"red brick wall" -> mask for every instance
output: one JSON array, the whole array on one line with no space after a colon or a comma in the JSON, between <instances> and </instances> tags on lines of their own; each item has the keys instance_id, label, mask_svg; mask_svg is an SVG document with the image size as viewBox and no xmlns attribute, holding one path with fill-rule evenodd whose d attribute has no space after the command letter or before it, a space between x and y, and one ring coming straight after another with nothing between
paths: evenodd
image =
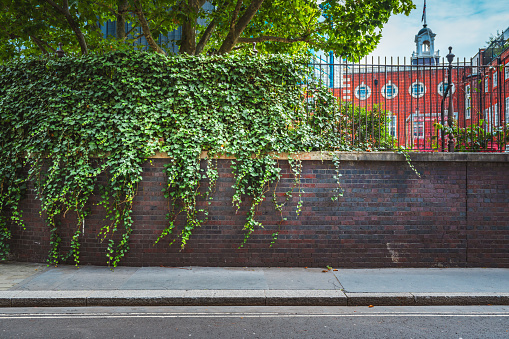
<instances>
[{"instance_id":1,"label":"red brick wall","mask_svg":"<svg viewBox=\"0 0 509 339\"><path fill-rule=\"evenodd\" d=\"M404 161L341 161L341 184L345 194L337 201L331 200L335 186L333 164L329 161L303 161L303 175L304 203L301 215L297 217L294 210L296 200L284 210L283 216L289 219L281 223L279 240L269 248L271 234L277 229L280 218L269 199L258 210L257 217L266 227L253 234L244 248L238 248L243 238L242 228L248 206L246 202L236 214L232 206L233 180L228 160L218 160L220 175L210 211L210 220L194 233L185 249L181 252L178 244L167 246L171 237L153 245L159 234L166 225L165 217L169 206L161 191L167 181L162 172L167 159L152 159L152 167L148 162L135 201L133 216L135 224L130 243L131 250L120 264L136 266L181 266L188 265L211 266L290 266L362 268L373 267L468 267L509 267L509 167L509 163L455 162L412 162L423 175L420 180ZM12 249L17 260L45 262L49 247L49 231L39 214L39 205L31 190L22 206L25 213L26 231L13 229ZM105 246L97 236L104 216L104 210L93 203L98 201L93 198L89 205L92 211L85 224L85 235L81 237L81 264L106 265ZM68 214L63 221L63 249L68 248L71 234L76 227L73 216ZM280 161L285 177L277 188L278 192L286 192L293 182L287 162ZM185 221L179 218L179 228Z\"/></svg>"},{"instance_id":2,"label":"red brick wall","mask_svg":"<svg viewBox=\"0 0 509 339\"><path fill-rule=\"evenodd\" d=\"M467 231L468 241L467 262L473 266L484 266L484 263L495 262L501 267L509 267L509 184L508 165L504 163L470 163L467 168L468 174L468 190L467 194L468 218Z\"/></svg>"}]
</instances>

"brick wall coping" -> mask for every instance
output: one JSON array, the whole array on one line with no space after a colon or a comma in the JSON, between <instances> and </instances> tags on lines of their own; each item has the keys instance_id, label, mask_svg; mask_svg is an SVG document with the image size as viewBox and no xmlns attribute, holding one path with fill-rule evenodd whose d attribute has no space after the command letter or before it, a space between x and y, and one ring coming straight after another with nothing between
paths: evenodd
<instances>
[{"instance_id":1,"label":"brick wall coping","mask_svg":"<svg viewBox=\"0 0 509 339\"><path fill-rule=\"evenodd\" d=\"M412 161L427 162L509 162L509 153L486 153L464 152L453 153L431 152L410 152L409 154ZM402 161L406 161L403 155L393 152L337 152L338 159L341 161L392 161L397 162ZM303 152L294 154L291 156L303 160L332 160L333 157L332 152ZM169 158L167 154L159 152L148 158ZM289 154L284 153L275 155L275 157L281 160L286 160ZM235 159L231 156L222 155L215 158L218 159ZM204 151L199 158L205 159L208 153Z\"/></svg>"}]
</instances>

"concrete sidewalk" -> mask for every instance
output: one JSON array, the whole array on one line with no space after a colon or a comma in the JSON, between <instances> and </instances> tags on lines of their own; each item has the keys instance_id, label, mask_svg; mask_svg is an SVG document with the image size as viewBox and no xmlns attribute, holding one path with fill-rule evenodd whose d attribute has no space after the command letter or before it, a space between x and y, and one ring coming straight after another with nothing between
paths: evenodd
<instances>
[{"instance_id":1,"label":"concrete sidewalk","mask_svg":"<svg viewBox=\"0 0 509 339\"><path fill-rule=\"evenodd\" d=\"M0 307L50 306L122 306L209 305L311 305L315 306L348 305L356 306L439 305L509 305L509 269L457 268L408 269L350 269L284 268L156 267L118 267L113 271L106 267L90 266L75 267L71 266L47 267L43 264L11 263L0 263Z\"/></svg>"}]
</instances>

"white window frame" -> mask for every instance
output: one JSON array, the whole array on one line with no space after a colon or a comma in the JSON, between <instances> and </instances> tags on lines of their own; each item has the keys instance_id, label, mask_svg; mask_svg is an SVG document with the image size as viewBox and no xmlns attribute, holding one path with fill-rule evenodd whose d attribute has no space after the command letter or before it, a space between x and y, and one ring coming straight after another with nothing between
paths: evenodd
<instances>
[{"instance_id":1,"label":"white window frame","mask_svg":"<svg viewBox=\"0 0 509 339\"><path fill-rule=\"evenodd\" d=\"M485 79L484 84L484 92L488 92L489 90L489 78L488 75Z\"/></svg>"},{"instance_id":2,"label":"white window frame","mask_svg":"<svg viewBox=\"0 0 509 339\"><path fill-rule=\"evenodd\" d=\"M454 121L459 122L459 113L457 112L453 112L453 120L456 120ZM447 122L448 119L448 110L446 109L444 109L444 115L446 119Z\"/></svg>"},{"instance_id":3,"label":"white window frame","mask_svg":"<svg viewBox=\"0 0 509 339\"><path fill-rule=\"evenodd\" d=\"M491 125L492 119L492 111L493 111L492 107L491 107L484 109L485 116L484 118L486 126L487 126L487 131L490 132L492 131L492 123Z\"/></svg>"},{"instance_id":4,"label":"white window frame","mask_svg":"<svg viewBox=\"0 0 509 339\"><path fill-rule=\"evenodd\" d=\"M381 90L381 93L384 98L389 99L394 99L398 94L399 90L397 86L390 81L384 85ZM386 92L387 86L391 86L392 90L392 93L389 95L388 96Z\"/></svg>"},{"instance_id":5,"label":"white window frame","mask_svg":"<svg viewBox=\"0 0 509 339\"><path fill-rule=\"evenodd\" d=\"M505 65L504 70L505 76L505 80L509 80L509 63L508 63L506 64Z\"/></svg>"},{"instance_id":6,"label":"white window frame","mask_svg":"<svg viewBox=\"0 0 509 339\"><path fill-rule=\"evenodd\" d=\"M471 119L471 88L470 84L469 84L465 86L465 119Z\"/></svg>"},{"instance_id":7,"label":"white window frame","mask_svg":"<svg viewBox=\"0 0 509 339\"><path fill-rule=\"evenodd\" d=\"M493 86L492 86L493 88L497 87L497 80L498 74L497 76L497 72L496 70L493 74L492 79L493 77Z\"/></svg>"},{"instance_id":8,"label":"white window frame","mask_svg":"<svg viewBox=\"0 0 509 339\"><path fill-rule=\"evenodd\" d=\"M418 121L413 123L413 135L414 139L424 139L425 130L423 129L425 128L424 121Z\"/></svg>"},{"instance_id":9,"label":"white window frame","mask_svg":"<svg viewBox=\"0 0 509 339\"><path fill-rule=\"evenodd\" d=\"M490 127L489 120L488 109L487 107L484 111L484 116L483 118L484 122L485 130L488 130L488 132Z\"/></svg>"},{"instance_id":10,"label":"white window frame","mask_svg":"<svg viewBox=\"0 0 509 339\"><path fill-rule=\"evenodd\" d=\"M420 98L424 96L426 92L426 87L423 83L419 81L416 81L410 85L409 90L410 95L415 98ZM418 95L414 94L413 88L417 85L421 86L418 88L421 89L422 87L422 91L419 91Z\"/></svg>"},{"instance_id":11,"label":"white window frame","mask_svg":"<svg viewBox=\"0 0 509 339\"><path fill-rule=\"evenodd\" d=\"M355 88L354 94L358 100L367 100L370 96L371 95L371 91L370 87L363 82ZM365 89L365 96L361 96L360 93L360 91L363 86Z\"/></svg>"},{"instance_id":12,"label":"white window frame","mask_svg":"<svg viewBox=\"0 0 509 339\"><path fill-rule=\"evenodd\" d=\"M505 100L505 123L508 124L509 124L509 97L506 97Z\"/></svg>"},{"instance_id":13,"label":"white window frame","mask_svg":"<svg viewBox=\"0 0 509 339\"><path fill-rule=\"evenodd\" d=\"M437 92L442 96L444 96L444 84L448 84L448 82L444 81L443 81L439 83L437 87ZM451 85L451 95L454 94L455 90L455 85L453 82Z\"/></svg>"},{"instance_id":14,"label":"white window frame","mask_svg":"<svg viewBox=\"0 0 509 339\"><path fill-rule=\"evenodd\" d=\"M498 107L498 103L495 103L493 107L493 116L494 126L497 127L499 126L499 120Z\"/></svg>"},{"instance_id":15,"label":"white window frame","mask_svg":"<svg viewBox=\"0 0 509 339\"><path fill-rule=\"evenodd\" d=\"M389 131L389 135L397 139L398 133L398 123L397 116L389 112L388 116L389 120L389 124L388 127Z\"/></svg>"}]
</instances>

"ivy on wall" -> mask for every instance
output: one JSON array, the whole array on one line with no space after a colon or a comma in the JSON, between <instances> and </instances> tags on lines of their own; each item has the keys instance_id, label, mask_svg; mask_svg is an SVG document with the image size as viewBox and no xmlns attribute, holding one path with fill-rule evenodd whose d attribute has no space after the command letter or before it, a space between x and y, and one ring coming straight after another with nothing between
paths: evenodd
<instances>
[{"instance_id":1,"label":"ivy on wall","mask_svg":"<svg viewBox=\"0 0 509 339\"><path fill-rule=\"evenodd\" d=\"M100 204L106 209L106 219L98 237L108 243L107 262L115 267L129 249L129 236L135 226L131 217L132 205L138 183L142 180L142 165L150 155L157 151L167 153L170 159L165 169L168 180L165 192L173 207L168 213L168 227L162 230L157 242L171 234L183 248L194 230L207 220L207 211L197 207L197 199L209 199L218 175L214 157L220 154L233 155L232 170L235 177L233 208L238 208L246 197L251 197L251 204L245 225L245 242L255 229L262 226L255 218L256 208L266 197L269 185L280 180L280 170L272 154L319 150L347 150L355 147L374 149L391 145L385 134L386 114L377 108L372 112L338 102L326 88L319 86L303 86L312 80L310 71L303 61L280 55L259 57L221 56L175 56L169 57L141 52L116 52L109 54L57 59L23 59L0 65L0 258L7 257L11 227L24 227L19 203L23 198L28 181L32 181L41 203L43 215L51 233L48 263L55 264L70 259L79 264L80 238L86 218L90 212L85 206L95 189L101 190ZM77 219L69 251L62 254L59 221L67 212L75 212ZM174 235L176 216L186 214L186 225ZM290 160L298 187L301 167L299 160ZM208 152L206 169L201 169L199 156L203 150ZM97 179L100 174L107 174L107 183L99 184ZM199 190L202 180L207 178L208 188L203 192ZM275 209L280 210L284 206L275 204ZM113 234L119 232L121 236L114 239Z\"/></svg>"}]
</instances>

